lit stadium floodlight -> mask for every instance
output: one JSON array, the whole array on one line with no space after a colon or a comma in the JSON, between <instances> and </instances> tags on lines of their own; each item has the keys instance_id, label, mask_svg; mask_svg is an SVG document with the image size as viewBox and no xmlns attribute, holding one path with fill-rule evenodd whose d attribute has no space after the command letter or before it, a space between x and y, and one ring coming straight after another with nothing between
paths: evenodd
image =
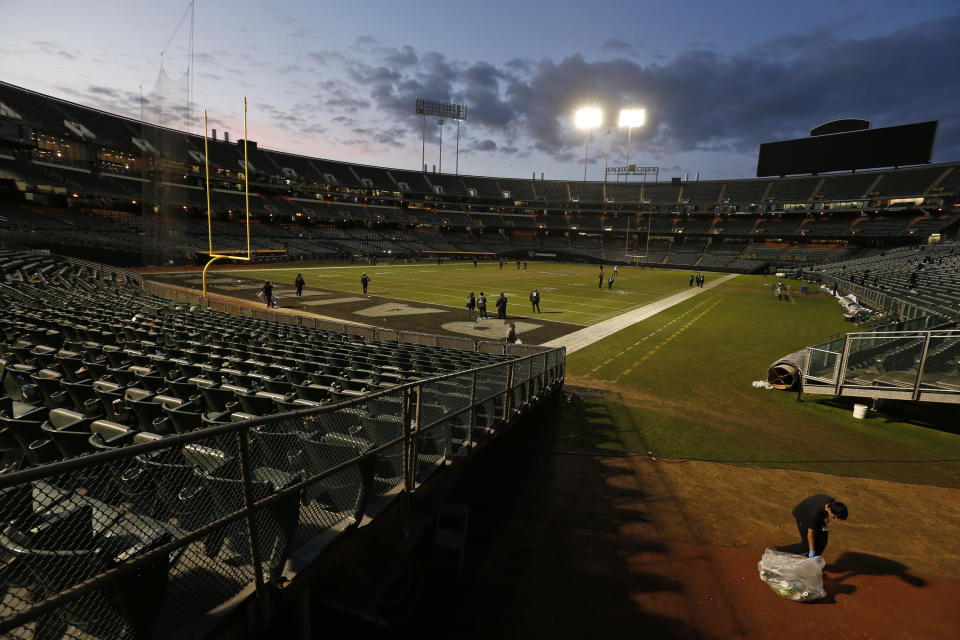
<instances>
[{"instance_id":1,"label":"lit stadium floodlight","mask_svg":"<svg viewBox=\"0 0 960 640\"><path fill-rule=\"evenodd\" d=\"M626 160L626 165L629 166L631 132L633 127L643 126L645 123L645 109L621 109L619 119L619 127L627 127L628 133ZM627 178L629 174L625 174L625 182Z\"/></svg>"},{"instance_id":2,"label":"lit stadium floodlight","mask_svg":"<svg viewBox=\"0 0 960 640\"><path fill-rule=\"evenodd\" d=\"M457 123L457 149L456 172L459 173L459 122L467 119L468 107L464 105L425 99L417 97L415 101L415 114L423 116L422 149L422 157L421 166L426 172L425 157L425 132L427 115L440 118L440 146L440 170L442 173L442 126L445 119L454 119Z\"/></svg>"},{"instance_id":3,"label":"lit stadium floodlight","mask_svg":"<svg viewBox=\"0 0 960 640\"><path fill-rule=\"evenodd\" d=\"M625 126L629 128L643 126L645 122L645 109L623 109L620 111L618 124L621 128Z\"/></svg>"},{"instance_id":4,"label":"lit stadium floodlight","mask_svg":"<svg viewBox=\"0 0 960 640\"><path fill-rule=\"evenodd\" d=\"M589 141L590 129L599 126L602 122L602 112L599 108L591 107L585 107L575 111L575 126L580 129L585 129L585 151L584 174L583 182L585 183L587 179L587 169L589 150Z\"/></svg>"},{"instance_id":5,"label":"lit stadium floodlight","mask_svg":"<svg viewBox=\"0 0 960 640\"><path fill-rule=\"evenodd\" d=\"M576 111L575 116L575 124L577 128L584 129L588 129L596 127L600 125L602 121L602 112L599 108L591 107L585 107Z\"/></svg>"}]
</instances>

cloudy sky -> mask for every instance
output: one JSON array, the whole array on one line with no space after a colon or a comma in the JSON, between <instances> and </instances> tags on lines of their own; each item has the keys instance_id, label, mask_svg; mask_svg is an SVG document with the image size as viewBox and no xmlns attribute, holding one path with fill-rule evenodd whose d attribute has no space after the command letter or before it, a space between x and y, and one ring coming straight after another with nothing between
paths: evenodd
<instances>
[{"instance_id":1,"label":"cloudy sky","mask_svg":"<svg viewBox=\"0 0 960 640\"><path fill-rule=\"evenodd\" d=\"M863 117L877 127L939 119L934 162L960 161L960 8L955 0L915 0L907 4L855 0L658 2L610 0L599 5L579 1L488 0L476 3L399 0L276 0L272 2L197 0L194 6L193 120L180 126L202 132L201 108L207 109L212 127L242 137L241 99L247 96L249 137L263 147L381 166L414 169L420 167L422 120L413 111L416 96L466 104L470 112L460 131L460 173L516 177L545 174L548 179L583 179L586 136L572 124L575 109L588 104L603 108L605 123L590 136L589 180L602 180L605 149L611 166L625 163L627 134L615 126L619 108L644 107L648 123L631 133L630 162L661 167L663 177L698 174L705 179L755 176L758 143L805 136L812 126L841 117ZM162 67L171 78L182 76L190 65L188 0L0 1L5 27L0 46L0 80L130 117L139 117L141 89L149 97ZM456 125L443 126L443 171L455 170ZM439 164L439 125L428 118L425 160L430 167ZM176 81L163 91L178 96Z\"/></svg>"}]
</instances>

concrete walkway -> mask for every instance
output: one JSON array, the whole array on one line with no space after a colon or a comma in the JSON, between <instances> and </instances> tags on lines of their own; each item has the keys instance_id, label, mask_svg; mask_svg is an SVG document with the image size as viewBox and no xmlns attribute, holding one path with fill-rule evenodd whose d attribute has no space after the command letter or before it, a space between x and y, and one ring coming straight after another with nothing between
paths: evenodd
<instances>
[{"instance_id":1,"label":"concrete walkway","mask_svg":"<svg viewBox=\"0 0 960 640\"><path fill-rule=\"evenodd\" d=\"M706 282L703 288L693 287L634 310L553 340L542 345L546 347L565 347L568 355L595 342L644 320L658 313L683 302L707 290L717 286L733 278L739 274L729 274Z\"/></svg>"}]
</instances>

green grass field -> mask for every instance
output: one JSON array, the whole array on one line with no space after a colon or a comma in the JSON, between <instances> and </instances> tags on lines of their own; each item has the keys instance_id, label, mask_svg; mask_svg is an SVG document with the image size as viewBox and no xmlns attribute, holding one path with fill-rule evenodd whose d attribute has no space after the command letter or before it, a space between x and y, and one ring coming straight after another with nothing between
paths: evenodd
<instances>
[{"instance_id":1,"label":"green grass field","mask_svg":"<svg viewBox=\"0 0 960 640\"><path fill-rule=\"evenodd\" d=\"M434 263L425 262L413 265L315 267L236 270L239 275L291 284L299 272L303 273L307 285L355 293L360 292L360 276L365 271L371 279L369 292L374 295L398 299L427 302L461 308L469 292L486 292L491 310L495 298L503 291L509 297L511 313L524 313L530 309L528 297L532 288L539 288L542 298L541 309L549 320L584 325L593 324L670 295L688 287L690 272L621 268L612 290L605 281L602 290L597 285L598 266L589 266L530 262L528 270L517 270L515 262L507 262L501 271L496 263L482 263L476 268L469 262L444 263L440 268ZM605 278L612 274L612 267L605 267Z\"/></svg>"},{"instance_id":2,"label":"green grass field","mask_svg":"<svg viewBox=\"0 0 960 640\"><path fill-rule=\"evenodd\" d=\"M960 487L960 435L955 424L955 412L897 407L902 419L872 413L865 421L851 417L851 402L809 395L797 403L796 394L754 388L750 382L763 379L768 365L781 356L852 329L831 296L816 291L779 302L771 293L769 276L740 276L568 356L567 385L602 391L574 398L560 431L565 446L722 461L956 487ZM461 307L468 291L485 291L491 302L503 290L512 298L510 313L528 313L528 292L536 286L541 289L545 319L583 325L593 324L688 288L689 272L621 268L613 290L597 287L598 266L531 263L527 270L517 270L515 263L498 264L446 263L441 267L426 263L415 265L358 266L301 268L308 285L357 293L363 270L372 278L370 292L375 295ZM239 270L245 276L292 283L298 268ZM707 273L708 282L719 275Z\"/></svg>"}]
</instances>

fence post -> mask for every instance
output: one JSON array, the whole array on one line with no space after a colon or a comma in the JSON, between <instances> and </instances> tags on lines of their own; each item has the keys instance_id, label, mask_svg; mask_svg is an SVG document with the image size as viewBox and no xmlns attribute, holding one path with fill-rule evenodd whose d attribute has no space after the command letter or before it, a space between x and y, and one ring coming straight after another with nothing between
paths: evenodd
<instances>
[{"instance_id":1,"label":"fence post","mask_svg":"<svg viewBox=\"0 0 960 640\"><path fill-rule=\"evenodd\" d=\"M473 435L476 422L476 417L477 413L476 406L477 374L475 370L472 375L470 398L471 410L470 409L467 437L467 447L471 449L473 442Z\"/></svg>"},{"instance_id":2,"label":"fence post","mask_svg":"<svg viewBox=\"0 0 960 640\"><path fill-rule=\"evenodd\" d=\"M260 624L265 624L268 618L269 603L263 577L255 518L255 514L251 511L253 500L251 478L252 469L250 463L248 432L248 427L242 427L237 430L238 454L240 464L242 495L250 549L251 562L254 574L254 583L259 610L261 615Z\"/></svg>"},{"instance_id":3,"label":"fence post","mask_svg":"<svg viewBox=\"0 0 960 640\"><path fill-rule=\"evenodd\" d=\"M851 336L848 332L845 337L844 343L838 363L838 367L835 373L835 395L841 395L841 390L844 378L844 373L846 369L847 360L849 355L849 347Z\"/></svg>"},{"instance_id":4,"label":"fence post","mask_svg":"<svg viewBox=\"0 0 960 640\"><path fill-rule=\"evenodd\" d=\"M512 397L512 392L514 377L515 362L511 361L509 364L503 409L503 420L506 421L509 419L511 413Z\"/></svg>"},{"instance_id":5,"label":"fence post","mask_svg":"<svg viewBox=\"0 0 960 640\"><path fill-rule=\"evenodd\" d=\"M403 432L402 455L402 462L404 491L411 494L415 487L415 462L416 458L415 439L416 432L419 428L420 400L422 389L421 384L416 387L405 389L402 404L402 426ZM416 405L411 407L413 389L416 389Z\"/></svg>"},{"instance_id":6,"label":"fence post","mask_svg":"<svg viewBox=\"0 0 960 640\"><path fill-rule=\"evenodd\" d=\"M926 360L931 339L932 333L931 331L926 331L921 353L915 382L913 391L912 398L915 401L919 399L921 382L923 374L925 368Z\"/></svg>"}]
</instances>

